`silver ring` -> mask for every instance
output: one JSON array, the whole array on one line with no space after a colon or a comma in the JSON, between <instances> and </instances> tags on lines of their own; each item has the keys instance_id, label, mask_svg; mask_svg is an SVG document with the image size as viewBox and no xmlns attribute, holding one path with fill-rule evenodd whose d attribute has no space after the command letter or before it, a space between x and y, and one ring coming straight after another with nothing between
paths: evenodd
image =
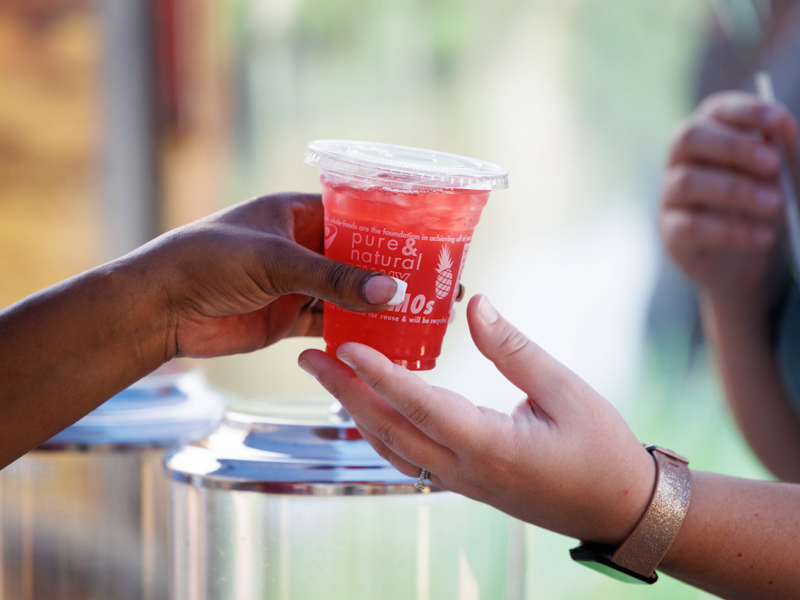
<instances>
[{"instance_id":1,"label":"silver ring","mask_svg":"<svg viewBox=\"0 0 800 600\"><path fill-rule=\"evenodd\" d=\"M423 468L420 473L419 480L415 484L415 488L420 491L424 490L426 486L424 481L429 478L430 473L427 469Z\"/></svg>"}]
</instances>

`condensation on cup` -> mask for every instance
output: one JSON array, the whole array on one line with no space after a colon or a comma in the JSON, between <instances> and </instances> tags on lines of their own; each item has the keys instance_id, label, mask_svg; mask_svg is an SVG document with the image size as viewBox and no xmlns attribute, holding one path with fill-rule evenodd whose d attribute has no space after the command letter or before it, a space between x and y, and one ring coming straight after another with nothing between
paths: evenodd
<instances>
[{"instance_id":1,"label":"condensation on cup","mask_svg":"<svg viewBox=\"0 0 800 600\"><path fill-rule=\"evenodd\" d=\"M324 333L328 353L335 356L336 347L346 342L359 342L377 349L394 362L413 370L429 370L435 366L475 228L491 191L508 187L508 172L497 165L459 155L388 144L335 140L317 140L309 144L304 157L305 162L319 167L325 216L325 256L403 280L408 285L403 303L381 313L356 313L326 303Z\"/></svg>"}]
</instances>

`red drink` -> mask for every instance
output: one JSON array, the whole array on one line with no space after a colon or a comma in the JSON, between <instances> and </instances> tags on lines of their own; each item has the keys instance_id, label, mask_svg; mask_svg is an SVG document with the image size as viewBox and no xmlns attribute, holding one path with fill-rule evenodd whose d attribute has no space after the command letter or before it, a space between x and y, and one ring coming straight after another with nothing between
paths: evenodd
<instances>
[{"instance_id":1,"label":"red drink","mask_svg":"<svg viewBox=\"0 0 800 600\"><path fill-rule=\"evenodd\" d=\"M324 337L328 352L335 356L335 349L344 342L355 341L371 346L395 362L413 370L432 369L438 356L473 232L489 195L488 191L434 189L415 192L400 192L378 187L362 189L328 183L323 174L323 202L325 209L326 256L373 271L379 271L405 281L408 285L404 302L382 313L359 313L348 311L330 304L326 304Z\"/></svg>"},{"instance_id":2,"label":"red drink","mask_svg":"<svg viewBox=\"0 0 800 600\"><path fill-rule=\"evenodd\" d=\"M444 183L463 184L465 177L453 177L454 165L441 165L447 160L471 161L470 166L487 164L456 156L393 146L367 145L377 165L365 164L363 142L333 142L339 144L361 144L357 174L345 170L353 166L337 156L336 169L328 170L320 163L325 215L325 253L328 257L403 280L408 285L403 303L379 313L358 313L345 310L330 303L326 303L324 334L328 353L334 356L337 347L344 342L353 341L372 346L394 362L413 370L432 370L439 354L473 232L490 192L485 186L479 189L440 185ZM398 150L402 150L405 170L397 170ZM426 176L418 172L426 167L439 169ZM506 172L488 165L499 172L504 183ZM309 148L307 159L314 146L325 142L314 142ZM391 171L385 164L394 160ZM428 166L427 161L436 163L435 167Z\"/></svg>"}]
</instances>

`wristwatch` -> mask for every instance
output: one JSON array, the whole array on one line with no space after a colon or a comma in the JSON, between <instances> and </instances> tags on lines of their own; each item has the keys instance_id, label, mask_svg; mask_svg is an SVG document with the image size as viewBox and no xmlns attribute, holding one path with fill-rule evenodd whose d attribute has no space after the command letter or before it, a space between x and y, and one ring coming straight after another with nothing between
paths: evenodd
<instances>
[{"instance_id":1,"label":"wristwatch","mask_svg":"<svg viewBox=\"0 0 800 600\"><path fill-rule=\"evenodd\" d=\"M655 571L674 541L687 513L691 496L691 478L687 459L669 450L653 445L644 445L655 460L657 473L655 487L647 509L634 530L619 547L593 543L585 543L569 551L572 559L588 567L622 581L649 584L655 583L658 577Z\"/></svg>"}]
</instances>

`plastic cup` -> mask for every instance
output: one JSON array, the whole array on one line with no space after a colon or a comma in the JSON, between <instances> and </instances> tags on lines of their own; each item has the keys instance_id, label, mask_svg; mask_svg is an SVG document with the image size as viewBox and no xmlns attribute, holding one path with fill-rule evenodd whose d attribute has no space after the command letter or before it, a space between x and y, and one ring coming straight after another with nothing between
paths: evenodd
<instances>
[{"instance_id":1,"label":"plastic cup","mask_svg":"<svg viewBox=\"0 0 800 600\"><path fill-rule=\"evenodd\" d=\"M304 157L305 162L319 167L325 216L325 256L404 280L408 285L403 303L380 313L357 313L326 303L323 338L332 357L340 344L351 341L370 345L394 362L412 370L432 370L439 354L473 233L491 190L507 188L507 170L492 164L458 155L395 145L352 141L318 140L309 144Z\"/></svg>"}]
</instances>

